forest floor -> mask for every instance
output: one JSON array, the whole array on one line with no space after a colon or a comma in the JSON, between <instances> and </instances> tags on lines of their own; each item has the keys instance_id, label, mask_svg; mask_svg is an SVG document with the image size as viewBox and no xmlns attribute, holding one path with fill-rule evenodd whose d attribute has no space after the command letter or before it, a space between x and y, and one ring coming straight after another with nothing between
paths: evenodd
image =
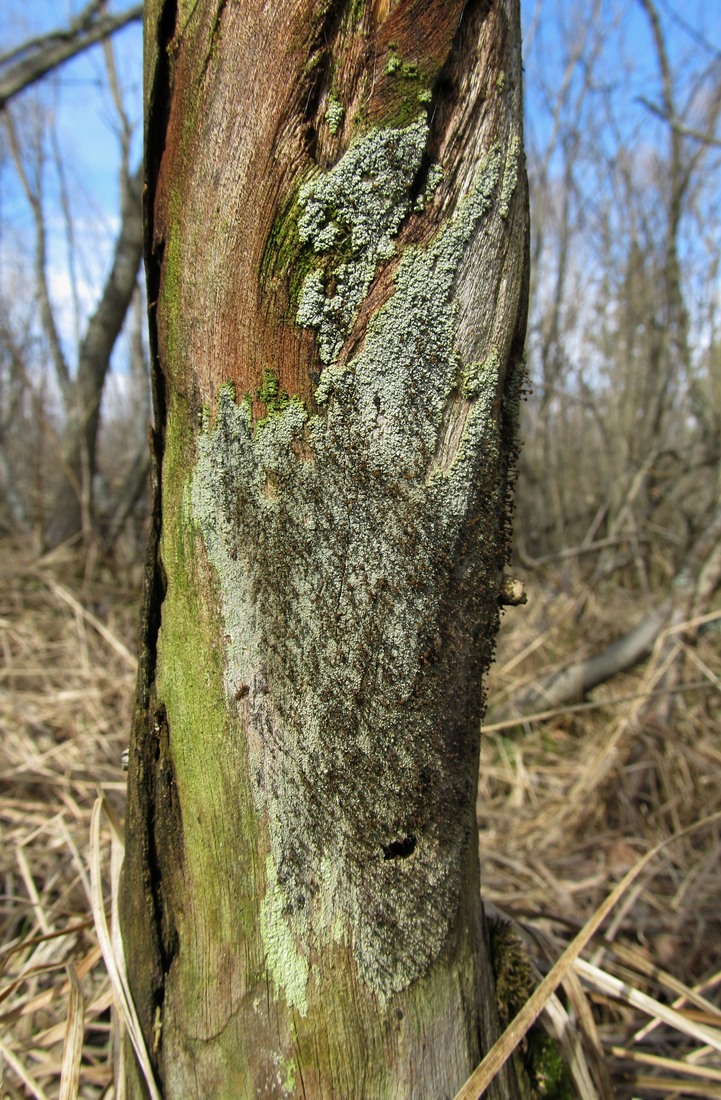
<instances>
[{"instance_id":1,"label":"forest floor","mask_svg":"<svg viewBox=\"0 0 721 1100\"><path fill-rule=\"evenodd\" d=\"M505 614L489 691L489 708L481 755L478 809L483 894L490 911L513 920L540 975L547 972L628 871L656 846L663 844L626 889L540 1016L542 1025L561 1034L576 1095L586 1097L721 1097L721 694L721 636L715 623L692 641L678 633L673 659L683 663L683 690L664 694L664 667L653 659L598 688L581 706L563 708L542 720L493 721L522 687L598 648L632 626L644 612L620 587L579 594L577 579L548 571L526 579L530 602ZM125 784L120 757L127 744L134 684L138 589L96 566L89 581L77 556L67 550L38 559L27 544L5 541L0 548L0 1098L113 1097L113 1047L119 1026L90 903L100 893L89 868L101 858L105 906L110 905L111 822L122 822ZM99 794L106 800L98 857L89 843L91 814Z\"/></svg>"}]
</instances>

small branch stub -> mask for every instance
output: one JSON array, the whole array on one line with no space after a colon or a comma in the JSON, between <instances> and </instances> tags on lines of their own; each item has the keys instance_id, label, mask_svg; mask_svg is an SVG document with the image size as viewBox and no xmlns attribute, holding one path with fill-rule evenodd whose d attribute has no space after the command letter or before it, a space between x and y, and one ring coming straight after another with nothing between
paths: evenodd
<instances>
[{"instance_id":1,"label":"small branch stub","mask_svg":"<svg viewBox=\"0 0 721 1100\"><path fill-rule=\"evenodd\" d=\"M525 586L521 580L507 576L503 577L499 594L499 604L502 606L519 606L527 603L527 595Z\"/></svg>"}]
</instances>

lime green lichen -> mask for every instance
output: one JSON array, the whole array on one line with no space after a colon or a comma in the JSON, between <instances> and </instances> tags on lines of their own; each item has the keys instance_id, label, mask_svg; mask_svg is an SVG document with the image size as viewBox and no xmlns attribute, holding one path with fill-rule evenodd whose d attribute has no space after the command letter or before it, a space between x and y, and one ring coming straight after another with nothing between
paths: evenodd
<instances>
[{"instance_id":1,"label":"lime green lichen","mask_svg":"<svg viewBox=\"0 0 721 1100\"><path fill-rule=\"evenodd\" d=\"M389 54L385 68L386 75L397 75L401 78L407 80L417 80L422 76L418 65L411 62L403 62L397 51L397 44L391 43L388 48Z\"/></svg>"},{"instance_id":2,"label":"lime green lichen","mask_svg":"<svg viewBox=\"0 0 721 1100\"><path fill-rule=\"evenodd\" d=\"M220 608L216 611L212 600L204 601L198 580L205 559L202 543L190 512L190 490L185 478L194 461L195 418L182 399L174 398L169 404L163 470L164 519L161 551L167 586L158 641L156 690L165 712L173 747L173 784L181 807L195 809L183 815L182 853L177 853L188 898L193 902L175 916L180 937L197 943L197 921L203 925L203 943L216 945L217 950L237 936L251 939L255 922L257 885L253 868L238 868L237 839L239 832L251 838L256 827L251 787L243 775L244 742L238 735L236 720L227 713L224 651L216 642L225 633ZM198 1036L216 1033L222 1025L223 1006L208 996L204 975L221 963L219 957L206 955L199 970L195 953L182 951L173 970L173 987ZM230 788L236 817L226 815Z\"/></svg>"},{"instance_id":3,"label":"lime green lichen","mask_svg":"<svg viewBox=\"0 0 721 1100\"><path fill-rule=\"evenodd\" d=\"M287 1059L282 1063L283 1079L283 1087L290 1096L295 1088L297 1069L297 1065L294 1059Z\"/></svg>"},{"instance_id":4,"label":"lime green lichen","mask_svg":"<svg viewBox=\"0 0 721 1100\"><path fill-rule=\"evenodd\" d=\"M268 415L276 414L283 411L290 403L292 399L289 394L280 387L278 375L272 369L264 369L262 373L261 384L256 391L256 399L266 405Z\"/></svg>"},{"instance_id":5,"label":"lime green lichen","mask_svg":"<svg viewBox=\"0 0 721 1100\"><path fill-rule=\"evenodd\" d=\"M426 105L432 101L431 76L414 61L406 61L399 55L397 45L391 42L388 48L388 54L385 66L385 74L393 78L387 88L388 96L386 124L399 126L407 125L416 117L419 104Z\"/></svg>"},{"instance_id":6,"label":"lime green lichen","mask_svg":"<svg viewBox=\"0 0 721 1100\"><path fill-rule=\"evenodd\" d=\"M456 284L468 247L498 205L503 159L499 146L489 150L471 192L428 246L405 249L394 275L395 291L367 325L363 349L342 370L335 361L378 263L390 255L423 155L428 126L420 121L407 129L377 132L353 145L332 171L311 181L299 194L299 236L323 258L325 249L347 248L349 257L333 269L333 287L323 267L306 279L299 319L317 327L325 364L316 396L322 411L313 416L292 399L255 432L250 411L222 389L213 426L200 436L190 496L192 513L218 580L225 631L225 690L247 717L253 797L257 813L267 824L271 856L263 916L268 966L289 999L301 1006L311 955L343 934L362 978L379 997L387 997L426 973L443 949L461 903L467 823L473 816L473 771L477 730L469 731L438 685L454 682L456 665L471 642L435 643L448 626L444 601L449 561L460 578L462 615L478 615L479 590L492 592L497 569L492 540L468 539L468 516L489 532L502 522L505 485L496 485L501 442L491 409L499 379L479 370L471 396L458 395L464 368L456 349L458 310ZM432 782L445 771L450 744L458 764L458 788ZM260 388L270 402L280 399L278 379L267 373ZM452 624L463 639L479 630L470 622ZM433 653L434 676L418 674ZM495 594L482 614L498 616Z\"/></svg>"},{"instance_id":7,"label":"lime green lichen","mask_svg":"<svg viewBox=\"0 0 721 1100\"><path fill-rule=\"evenodd\" d=\"M296 188L283 205L275 219L268 236L260 269L261 281L267 288L277 282L287 280L290 294L290 304L293 320L297 311L298 303L305 278L317 265L317 257L313 251L312 246L301 242L298 232L298 220L302 211L298 203L298 188Z\"/></svg>"},{"instance_id":8,"label":"lime green lichen","mask_svg":"<svg viewBox=\"0 0 721 1100\"><path fill-rule=\"evenodd\" d=\"M331 134L336 135L344 119L345 110L342 104L334 96L330 96L325 115L325 119Z\"/></svg>"},{"instance_id":9,"label":"lime green lichen","mask_svg":"<svg viewBox=\"0 0 721 1100\"><path fill-rule=\"evenodd\" d=\"M304 1017L307 1012L307 987L309 972L308 961L298 950L294 934L287 922L285 912L287 904L282 889L278 883L272 856L268 855L266 862L267 889L261 908L261 934L266 954L266 961L277 988L283 991L289 1006L294 1006Z\"/></svg>"},{"instance_id":10,"label":"lime green lichen","mask_svg":"<svg viewBox=\"0 0 721 1100\"><path fill-rule=\"evenodd\" d=\"M514 136L510 143L505 164L499 207L499 213L502 218L507 218L510 208L510 204L518 179L518 168L521 151L520 137Z\"/></svg>"},{"instance_id":11,"label":"lime green lichen","mask_svg":"<svg viewBox=\"0 0 721 1100\"><path fill-rule=\"evenodd\" d=\"M348 10L348 19L352 28L358 25L363 17L367 4L367 0L351 0Z\"/></svg>"},{"instance_id":12,"label":"lime green lichen","mask_svg":"<svg viewBox=\"0 0 721 1100\"><path fill-rule=\"evenodd\" d=\"M503 93L505 86L505 72L501 71L498 75L496 81L496 87L499 94Z\"/></svg>"}]
</instances>

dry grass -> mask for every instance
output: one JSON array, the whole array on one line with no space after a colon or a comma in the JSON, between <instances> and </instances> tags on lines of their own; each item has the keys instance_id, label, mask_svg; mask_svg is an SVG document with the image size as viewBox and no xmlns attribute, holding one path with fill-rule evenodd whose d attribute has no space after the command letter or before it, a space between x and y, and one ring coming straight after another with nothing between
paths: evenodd
<instances>
[{"instance_id":1,"label":"dry grass","mask_svg":"<svg viewBox=\"0 0 721 1100\"><path fill-rule=\"evenodd\" d=\"M720 634L710 631L677 655L695 686L677 695L671 721L652 691L661 684L658 661L600 688L590 708L566 711L547 723L493 729L493 706L578 652L579 640L605 641L638 615L618 593L597 604L586 598L583 621L578 622L578 601L532 587L529 607L508 612L490 688L491 712L482 750L479 815L485 897L515 920L540 974L547 973L625 874L659 842L669 841L644 867L622 895L544 1010L544 1021L562 1040L581 1097L721 1097L721 887L718 874L721 820L721 750L718 739ZM26 545L0 544L0 871L0 1063L4 1063L1 1097L114 1097L112 995L91 915L88 848L91 809L100 790L122 818L124 780L119 761L128 737L137 593L84 579L72 554L36 560Z\"/></svg>"},{"instance_id":2,"label":"dry grass","mask_svg":"<svg viewBox=\"0 0 721 1100\"><path fill-rule=\"evenodd\" d=\"M134 676L132 656L125 650L135 635L137 596L114 586L84 583L77 559L68 553L37 561L28 546L4 543L0 545L0 834L0 1057L3 1097L58 1097L69 1011L82 997L84 1024L79 1089L67 1096L100 1097L112 1086L112 1051L110 1041L110 988L100 953L90 910L87 860L90 813L99 789L121 811L126 783L119 763L128 733Z\"/></svg>"},{"instance_id":3,"label":"dry grass","mask_svg":"<svg viewBox=\"0 0 721 1100\"><path fill-rule=\"evenodd\" d=\"M721 749L718 718L721 711L719 633L710 629L692 646L667 638L645 665L598 688L590 706L570 708L545 724L524 723L493 729L493 706L559 665L579 658L577 637L595 640L594 649L633 624L642 615L619 594L607 594L602 606L587 607L583 624L575 624L579 600L560 594L546 600L538 590L525 608L508 613L490 686L488 725L482 747L478 811L484 895L520 923L542 969L547 969L623 876L654 846L667 842L618 902L601 936L596 935L585 954L598 973L581 963L574 967L593 1009L593 1018L617 1096L721 1097L721 882L718 871L721 854ZM670 656L685 663L689 689L675 695L670 721L659 685ZM652 1000L677 1007L682 1019L659 1023ZM715 1034L698 1039L682 1028L685 1020L712 1026ZM581 1027L581 1043L593 1048L592 1026ZM576 1004L576 1019L584 1020L584 1006Z\"/></svg>"}]
</instances>

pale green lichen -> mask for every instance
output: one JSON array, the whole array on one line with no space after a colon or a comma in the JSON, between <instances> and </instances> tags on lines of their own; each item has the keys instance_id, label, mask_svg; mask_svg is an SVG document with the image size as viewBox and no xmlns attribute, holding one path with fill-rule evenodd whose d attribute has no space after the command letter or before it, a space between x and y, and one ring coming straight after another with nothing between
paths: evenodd
<instances>
[{"instance_id":1,"label":"pale green lichen","mask_svg":"<svg viewBox=\"0 0 721 1100\"><path fill-rule=\"evenodd\" d=\"M480 396L488 379L496 379L502 364L500 353L497 347L493 346L490 350L488 355L482 362L469 364L464 368L462 386L464 396L470 400L474 399Z\"/></svg>"},{"instance_id":2,"label":"pale green lichen","mask_svg":"<svg viewBox=\"0 0 721 1100\"><path fill-rule=\"evenodd\" d=\"M454 289L468 247L497 203L504 157L497 146L488 153L471 193L427 247L407 248L395 273L395 291L368 324L361 352L342 370L332 361L379 260L388 253L405 210L427 133L425 122L403 130L381 132L352 148L334 170L308 184L303 199L304 234L347 247L351 257L334 276L354 286L351 309L334 320L319 300L313 309L329 361L319 384L320 413L313 416L292 400L255 432L249 408L221 389L213 427L202 435L188 504L218 578L226 635L226 689L247 726L253 793L259 816L268 823L271 852L262 918L268 965L289 1001L302 1007L310 955L340 937L349 943L363 981L384 998L425 973L442 950L458 911L472 802L477 730L467 728L467 701L447 697L445 684L457 683L457 662L477 661L478 616L498 616L493 590L498 568L495 531L503 522L505 483L499 483L499 430L490 412L499 385L490 351L483 369L465 368L454 348L458 310ZM450 625L444 603L449 568L454 568L460 611ZM466 535L469 516L487 536L486 541ZM316 272L313 295L326 294L321 275Z\"/></svg>"},{"instance_id":3,"label":"pale green lichen","mask_svg":"<svg viewBox=\"0 0 721 1100\"><path fill-rule=\"evenodd\" d=\"M287 922L285 912L287 904L282 890L277 880L272 856L268 855L266 863L267 890L261 906L260 923L267 964L277 988L284 992L288 1005L296 1008L304 1017L307 1012L307 986L309 971L307 959L299 952L294 934Z\"/></svg>"},{"instance_id":4,"label":"pale green lichen","mask_svg":"<svg viewBox=\"0 0 721 1100\"><path fill-rule=\"evenodd\" d=\"M325 114L325 120L331 134L336 135L344 119L345 110L340 101L331 95L329 99L327 108Z\"/></svg>"},{"instance_id":5,"label":"pale green lichen","mask_svg":"<svg viewBox=\"0 0 721 1100\"><path fill-rule=\"evenodd\" d=\"M374 130L350 147L338 164L328 173L307 182L300 190L298 202L302 212L298 222L300 242L311 243L316 253L338 253L344 257L329 269L320 267L305 277L297 313L298 324L317 329L320 359L327 365L336 358L350 330L379 263L394 254L393 239L410 207L410 193L420 168L429 128L424 117L404 129Z\"/></svg>"},{"instance_id":6,"label":"pale green lichen","mask_svg":"<svg viewBox=\"0 0 721 1100\"><path fill-rule=\"evenodd\" d=\"M499 213L502 218L507 218L510 208L510 204L518 179L518 168L521 151L521 142L519 136L514 136L511 140L506 158L499 207Z\"/></svg>"},{"instance_id":7,"label":"pale green lichen","mask_svg":"<svg viewBox=\"0 0 721 1100\"><path fill-rule=\"evenodd\" d=\"M429 168L424 189L422 193L416 201L414 209L418 211L424 210L442 180L444 175L441 164L434 163Z\"/></svg>"}]
</instances>

